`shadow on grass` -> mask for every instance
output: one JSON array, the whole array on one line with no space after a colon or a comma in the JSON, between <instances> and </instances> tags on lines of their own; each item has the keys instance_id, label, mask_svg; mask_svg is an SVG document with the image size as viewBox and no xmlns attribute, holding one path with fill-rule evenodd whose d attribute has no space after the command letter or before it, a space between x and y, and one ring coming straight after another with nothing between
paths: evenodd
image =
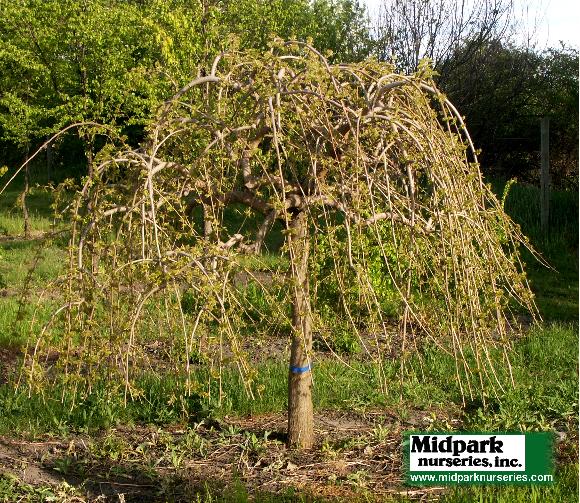
<instances>
[{"instance_id":1,"label":"shadow on grass","mask_svg":"<svg viewBox=\"0 0 580 503\"><path fill-rule=\"evenodd\" d=\"M523 233L529 238L532 245L545 259L553 269L546 268L541 264L528 252L524 250L523 257L532 289L535 294L538 307L543 318L548 321L578 321L578 217L579 211L578 192L551 190L550 219L548 228L544 230L541 225L540 198L540 188L529 185L516 183L512 185L505 199L505 210L520 227ZM506 181L493 181L494 191L501 197Z\"/></svg>"}]
</instances>

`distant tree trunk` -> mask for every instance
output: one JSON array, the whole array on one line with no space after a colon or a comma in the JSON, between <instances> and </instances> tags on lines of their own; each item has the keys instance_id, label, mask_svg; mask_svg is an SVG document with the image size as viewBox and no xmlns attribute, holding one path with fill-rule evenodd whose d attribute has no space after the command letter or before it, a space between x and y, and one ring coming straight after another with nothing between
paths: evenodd
<instances>
[{"instance_id":1,"label":"distant tree trunk","mask_svg":"<svg viewBox=\"0 0 580 503\"><path fill-rule=\"evenodd\" d=\"M213 233L213 227L211 219L211 215L210 210L207 204L202 204L203 226L203 230L205 239L210 239Z\"/></svg>"},{"instance_id":2,"label":"distant tree trunk","mask_svg":"<svg viewBox=\"0 0 580 503\"><path fill-rule=\"evenodd\" d=\"M309 243L307 214L300 212L291 220L289 243L291 258L292 276L294 281L293 308L292 318L293 328L288 385L288 446L303 449L311 448L314 441L312 393L312 375L309 367L312 344L311 319L308 272Z\"/></svg>"},{"instance_id":3,"label":"distant tree trunk","mask_svg":"<svg viewBox=\"0 0 580 503\"><path fill-rule=\"evenodd\" d=\"M550 161L549 138L549 129L550 121L548 117L543 117L541 120L541 227L543 232L547 234L549 227L550 193Z\"/></svg>"},{"instance_id":4,"label":"distant tree trunk","mask_svg":"<svg viewBox=\"0 0 580 503\"><path fill-rule=\"evenodd\" d=\"M92 178L93 174L94 154L93 156L94 139L93 135L89 134L84 135L85 149L85 153L87 161L88 172L88 176Z\"/></svg>"},{"instance_id":5,"label":"distant tree trunk","mask_svg":"<svg viewBox=\"0 0 580 503\"><path fill-rule=\"evenodd\" d=\"M52 175L53 157L53 148L51 143L48 143L46 149L46 165L47 179L47 183L50 183Z\"/></svg>"},{"instance_id":6,"label":"distant tree trunk","mask_svg":"<svg viewBox=\"0 0 580 503\"><path fill-rule=\"evenodd\" d=\"M29 156L29 147L27 144L26 151L25 161L24 178L24 189L21 195L21 204L23 213L24 225L24 236L26 239L30 238L31 233L30 226L30 219L26 201L29 191L29 162L28 164Z\"/></svg>"}]
</instances>

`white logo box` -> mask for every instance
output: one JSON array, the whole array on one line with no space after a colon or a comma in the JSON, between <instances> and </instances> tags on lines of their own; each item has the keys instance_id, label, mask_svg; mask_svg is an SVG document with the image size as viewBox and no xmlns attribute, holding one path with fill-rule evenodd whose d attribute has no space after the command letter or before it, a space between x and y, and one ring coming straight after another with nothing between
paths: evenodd
<instances>
[{"instance_id":1,"label":"white logo box","mask_svg":"<svg viewBox=\"0 0 580 503\"><path fill-rule=\"evenodd\" d=\"M525 434L411 434L409 438L409 468L411 472L454 472L458 471L481 472L525 472Z\"/></svg>"}]
</instances>

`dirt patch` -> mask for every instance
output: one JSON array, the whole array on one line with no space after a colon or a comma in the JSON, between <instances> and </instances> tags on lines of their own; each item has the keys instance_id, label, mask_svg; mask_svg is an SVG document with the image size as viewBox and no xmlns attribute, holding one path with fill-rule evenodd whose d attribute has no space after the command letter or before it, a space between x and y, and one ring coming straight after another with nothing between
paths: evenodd
<instances>
[{"instance_id":1,"label":"dirt patch","mask_svg":"<svg viewBox=\"0 0 580 503\"><path fill-rule=\"evenodd\" d=\"M440 487L416 489L403 486L401 444L403 432L412 429L460 429L459 410L432 408L401 411L379 409L364 412L342 411L320 411L315 414L317 443L311 451L295 451L285 448L286 415L282 413L245 417L226 417L220 420L208 419L198 423L178 424L165 428L150 426L121 426L95 436L73 435L61 440L30 441L0 437L0 478L10 476L32 487L51 487L56 494L65 482L68 495L51 501L179 502L204 501L209 493L214 497L221 495L237 501L240 489L250 495L269 494L274 500L293 491L306 497L332 501L383 501L389 496L404 495L415 500L435 502L446 489ZM573 424L569 432L559 439L555 450L558 463L578 459L578 438Z\"/></svg>"},{"instance_id":2,"label":"dirt patch","mask_svg":"<svg viewBox=\"0 0 580 503\"><path fill-rule=\"evenodd\" d=\"M27 237L22 234L9 235L7 234L0 235L0 244L8 242L17 242L22 241L27 242L36 241L40 241L44 239L54 233L40 230L31 230L29 236Z\"/></svg>"},{"instance_id":3,"label":"dirt patch","mask_svg":"<svg viewBox=\"0 0 580 503\"><path fill-rule=\"evenodd\" d=\"M0 385L8 383L10 378L19 368L22 355L21 348L14 346L5 346L0 348Z\"/></svg>"},{"instance_id":4,"label":"dirt patch","mask_svg":"<svg viewBox=\"0 0 580 503\"><path fill-rule=\"evenodd\" d=\"M281 413L242 418L228 418L178 425L163 429L149 426L121 427L95 437L72 436L60 441L28 442L0 437L0 473L10 473L27 484L55 486L65 481L77 488L84 501L192 501L209 490L215 494L226 493L241 483L250 494L265 493L281 496L291 490L325 499L343 498L347 500L370 499L382 500L386 495L405 494L417 499L431 498L442 489L410 490L401 484L401 433L420 422L426 427L435 413L442 417L443 411L414 410L404 422L392 411L376 410L365 413L326 411L316 413L317 444L312 450L303 452L288 450L284 444L286 417ZM446 421L458 421L446 415Z\"/></svg>"},{"instance_id":5,"label":"dirt patch","mask_svg":"<svg viewBox=\"0 0 580 503\"><path fill-rule=\"evenodd\" d=\"M51 451L57 453L56 446L62 447L61 442L50 441L48 442L29 442L0 438L0 471L9 472L15 475L23 482L29 484L38 485L42 484L55 485L59 484L62 480L58 473L51 469L43 466L43 460Z\"/></svg>"}]
</instances>

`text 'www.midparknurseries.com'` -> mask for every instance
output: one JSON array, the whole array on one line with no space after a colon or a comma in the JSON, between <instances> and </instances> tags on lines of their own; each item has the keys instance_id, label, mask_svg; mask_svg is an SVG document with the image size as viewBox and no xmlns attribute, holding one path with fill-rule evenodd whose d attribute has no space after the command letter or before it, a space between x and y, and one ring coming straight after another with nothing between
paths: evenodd
<instances>
[{"instance_id":1,"label":"text 'www.midparknurseries.com'","mask_svg":"<svg viewBox=\"0 0 580 503\"><path fill-rule=\"evenodd\" d=\"M410 432L405 435L403 445L406 476L406 481L408 485L473 484L493 483L504 484L545 484L553 482L552 435L545 432L525 433L456 433Z\"/></svg>"}]
</instances>

